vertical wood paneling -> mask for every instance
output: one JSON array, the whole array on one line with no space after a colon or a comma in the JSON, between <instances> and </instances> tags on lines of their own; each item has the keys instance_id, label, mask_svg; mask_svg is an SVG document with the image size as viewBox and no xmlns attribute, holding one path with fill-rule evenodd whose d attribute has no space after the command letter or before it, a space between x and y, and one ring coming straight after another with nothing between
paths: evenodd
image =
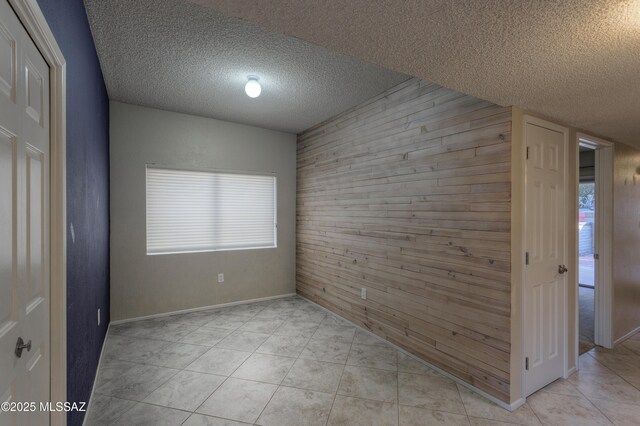
<instances>
[{"instance_id":1,"label":"vertical wood paneling","mask_svg":"<svg viewBox=\"0 0 640 426\"><path fill-rule=\"evenodd\" d=\"M345 317L504 401L509 400L510 314L510 168L511 110L413 78L361 105L300 134L297 146L297 292ZM360 299L361 287L367 287L367 300Z\"/></svg>"}]
</instances>

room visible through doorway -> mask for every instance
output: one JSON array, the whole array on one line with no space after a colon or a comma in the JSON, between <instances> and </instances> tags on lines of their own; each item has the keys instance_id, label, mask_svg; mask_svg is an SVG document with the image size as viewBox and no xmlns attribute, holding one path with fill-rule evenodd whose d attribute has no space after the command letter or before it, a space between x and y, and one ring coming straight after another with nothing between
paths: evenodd
<instances>
[{"instance_id":1,"label":"room visible through doorway","mask_svg":"<svg viewBox=\"0 0 640 426\"><path fill-rule=\"evenodd\" d=\"M578 273L579 293L579 350L580 354L587 352L595 346L595 288L597 284L596 273L596 259L597 255L595 250L596 228L596 169L595 152L593 148L581 145L579 154L580 168L580 178L578 196L578 263L579 269Z\"/></svg>"}]
</instances>

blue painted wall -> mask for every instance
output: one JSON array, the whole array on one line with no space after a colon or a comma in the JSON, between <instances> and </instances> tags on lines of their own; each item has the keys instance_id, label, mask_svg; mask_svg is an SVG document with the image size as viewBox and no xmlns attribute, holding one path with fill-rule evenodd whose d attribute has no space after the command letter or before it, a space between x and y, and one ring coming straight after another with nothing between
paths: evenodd
<instances>
[{"instance_id":1,"label":"blue painted wall","mask_svg":"<svg viewBox=\"0 0 640 426\"><path fill-rule=\"evenodd\" d=\"M37 0L67 62L67 270L68 401L88 401L93 384L101 350L109 321L109 114L108 98L93 40L82 0ZM85 413L69 413L69 426L80 425ZM102 315L101 326L97 326L97 311L100 307Z\"/></svg>"}]
</instances>

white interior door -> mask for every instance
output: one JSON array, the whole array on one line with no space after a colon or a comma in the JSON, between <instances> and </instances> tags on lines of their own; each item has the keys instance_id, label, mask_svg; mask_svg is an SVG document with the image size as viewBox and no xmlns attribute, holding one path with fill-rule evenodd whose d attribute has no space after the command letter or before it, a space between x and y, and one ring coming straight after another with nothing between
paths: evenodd
<instances>
[{"instance_id":1,"label":"white interior door","mask_svg":"<svg viewBox=\"0 0 640 426\"><path fill-rule=\"evenodd\" d=\"M0 0L0 402L49 402L50 389L49 288L49 68L6 0ZM0 425L48 425L49 413L40 411L28 413L6 412L0 413ZM23 339L25 346L21 351L17 350L18 338Z\"/></svg>"},{"instance_id":2,"label":"white interior door","mask_svg":"<svg viewBox=\"0 0 640 426\"><path fill-rule=\"evenodd\" d=\"M565 130L552 125L545 127L543 122L525 123L525 144L527 151L526 167L525 222L525 245L527 249L523 295L524 321L525 397L563 376L565 362L567 281L565 264L566 248L565 216L566 208L566 168L567 134Z\"/></svg>"}]
</instances>

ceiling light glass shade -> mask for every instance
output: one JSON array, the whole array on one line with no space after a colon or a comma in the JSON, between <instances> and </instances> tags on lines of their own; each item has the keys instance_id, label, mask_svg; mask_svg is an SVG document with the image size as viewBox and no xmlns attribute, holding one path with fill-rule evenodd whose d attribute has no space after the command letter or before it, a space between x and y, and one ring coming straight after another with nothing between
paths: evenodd
<instances>
[{"instance_id":1,"label":"ceiling light glass shade","mask_svg":"<svg viewBox=\"0 0 640 426\"><path fill-rule=\"evenodd\" d=\"M258 97L261 93L261 87L257 79L257 77L249 77L249 79L245 86L245 91L248 96L252 98L254 98Z\"/></svg>"}]
</instances>

